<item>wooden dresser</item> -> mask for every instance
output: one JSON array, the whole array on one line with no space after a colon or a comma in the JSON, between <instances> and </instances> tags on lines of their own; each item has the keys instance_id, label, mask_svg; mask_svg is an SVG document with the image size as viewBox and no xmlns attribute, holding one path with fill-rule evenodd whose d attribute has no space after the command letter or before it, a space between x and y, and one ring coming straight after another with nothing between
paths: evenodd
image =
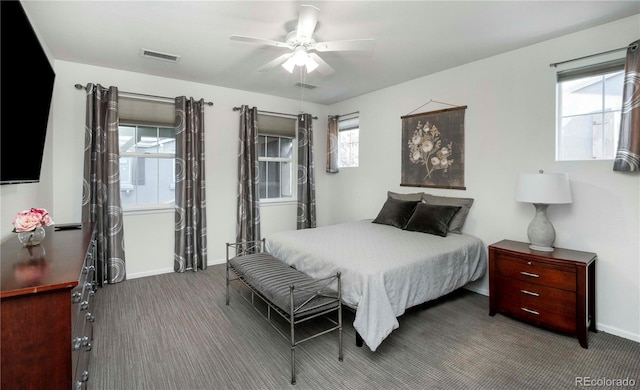
<instances>
[{"instance_id":1,"label":"wooden dresser","mask_svg":"<svg viewBox=\"0 0 640 390\"><path fill-rule=\"evenodd\" d=\"M28 248L22 247L17 237L8 239L1 247L1 275L0 286L1 336L0 345L1 365L0 389L84 389L87 385L92 333L91 299L97 287L95 279L95 248L92 225L86 224L80 229L55 231L53 226L46 228L46 237L40 245Z\"/></svg>"},{"instance_id":2,"label":"wooden dresser","mask_svg":"<svg viewBox=\"0 0 640 390\"><path fill-rule=\"evenodd\" d=\"M531 250L528 243L506 240L489 245L489 270L490 314L503 313L527 322L576 336L582 348L588 348L588 329L596 333L595 290L595 264L597 256L593 253L557 248L552 252L546 252Z\"/></svg>"}]
</instances>

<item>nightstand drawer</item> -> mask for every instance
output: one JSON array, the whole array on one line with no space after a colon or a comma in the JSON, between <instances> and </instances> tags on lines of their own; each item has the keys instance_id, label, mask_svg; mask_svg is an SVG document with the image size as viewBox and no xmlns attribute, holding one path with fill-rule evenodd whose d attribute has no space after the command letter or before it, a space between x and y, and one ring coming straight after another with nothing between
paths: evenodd
<instances>
[{"instance_id":1,"label":"nightstand drawer","mask_svg":"<svg viewBox=\"0 0 640 390\"><path fill-rule=\"evenodd\" d=\"M496 270L499 275L516 279L535 284L571 291L576 291L576 281L575 270L565 267L555 267L533 261L528 261L514 257L500 254L496 260Z\"/></svg>"},{"instance_id":2,"label":"nightstand drawer","mask_svg":"<svg viewBox=\"0 0 640 390\"><path fill-rule=\"evenodd\" d=\"M535 312L540 313L537 317L540 321L549 322L549 325L555 326L556 317L560 317L568 319L571 327L574 328L576 312L576 293L543 286L514 279L499 276L496 281L497 285L500 304L501 307L509 307L516 308L514 314L532 315L536 316ZM563 329L567 326L561 326Z\"/></svg>"}]
</instances>

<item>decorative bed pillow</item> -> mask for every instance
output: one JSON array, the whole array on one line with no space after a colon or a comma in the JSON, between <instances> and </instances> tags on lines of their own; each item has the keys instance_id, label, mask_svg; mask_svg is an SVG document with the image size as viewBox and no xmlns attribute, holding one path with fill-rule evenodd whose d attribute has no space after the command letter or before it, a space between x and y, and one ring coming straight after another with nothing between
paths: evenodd
<instances>
[{"instance_id":1,"label":"decorative bed pillow","mask_svg":"<svg viewBox=\"0 0 640 390\"><path fill-rule=\"evenodd\" d=\"M454 216L461 208L460 206L450 206L432 205L421 202L417 204L417 205L410 219L404 228L404 230L414 231L432 234L444 237L446 237L449 230L449 225Z\"/></svg>"},{"instance_id":2,"label":"decorative bed pillow","mask_svg":"<svg viewBox=\"0 0 640 390\"><path fill-rule=\"evenodd\" d=\"M422 202L433 205L460 206L459 211L454 216L449 224L449 233L462 233L461 229L464 224L470 209L474 201L474 198L462 198L438 196L427 194L423 194Z\"/></svg>"},{"instance_id":3,"label":"decorative bed pillow","mask_svg":"<svg viewBox=\"0 0 640 390\"><path fill-rule=\"evenodd\" d=\"M391 198L406 201L413 201L418 202L422 200L422 196L426 194L422 192L418 193L402 194L389 191L388 192L388 198Z\"/></svg>"},{"instance_id":4,"label":"decorative bed pillow","mask_svg":"<svg viewBox=\"0 0 640 390\"><path fill-rule=\"evenodd\" d=\"M392 198L388 198L377 216L372 222L375 223L389 225L402 229L406 224L410 218L416 206L420 202L414 201L406 201Z\"/></svg>"}]
</instances>

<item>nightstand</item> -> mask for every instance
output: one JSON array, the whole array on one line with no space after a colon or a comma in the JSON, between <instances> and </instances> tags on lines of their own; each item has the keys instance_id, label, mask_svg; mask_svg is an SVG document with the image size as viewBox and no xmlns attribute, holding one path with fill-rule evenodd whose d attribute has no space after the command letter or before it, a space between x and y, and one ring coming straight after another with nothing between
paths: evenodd
<instances>
[{"instance_id":1,"label":"nightstand","mask_svg":"<svg viewBox=\"0 0 640 390\"><path fill-rule=\"evenodd\" d=\"M489 270L490 316L501 313L533 324L576 336L582 348L588 348L588 330L596 332L595 293L595 266L597 255L593 253L557 248L552 252L537 251L530 249L528 243L508 240L503 240L489 246Z\"/></svg>"}]
</instances>

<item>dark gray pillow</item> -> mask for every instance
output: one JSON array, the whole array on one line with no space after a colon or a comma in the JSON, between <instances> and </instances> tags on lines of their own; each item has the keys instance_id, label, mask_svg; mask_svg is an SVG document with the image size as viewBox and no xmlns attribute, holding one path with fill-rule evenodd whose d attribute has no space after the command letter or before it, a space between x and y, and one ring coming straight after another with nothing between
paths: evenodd
<instances>
[{"instance_id":1,"label":"dark gray pillow","mask_svg":"<svg viewBox=\"0 0 640 390\"><path fill-rule=\"evenodd\" d=\"M405 201L392 198L388 198L377 216L372 222L375 223L394 226L401 229L406 225L418 203L417 201Z\"/></svg>"},{"instance_id":2,"label":"dark gray pillow","mask_svg":"<svg viewBox=\"0 0 640 390\"><path fill-rule=\"evenodd\" d=\"M432 205L420 202L417 206L408 222L404 228L404 230L414 231L432 234L444 237L446 237L449 230L449 226L450 222L454 216L461 208L460 206L446 206Z\"/></svg>"},{"instance_id":3,"label":"dark gray pillow","mask_svg":"<svg viewBox=\"0 0 640 390\"><path fill-rule=\"evenodd\" d=\"M391 198L406 201L413 201L418 202L422 200L422 196L425 194L424 192L416 193L403 194L390 191L388 191L388 198Z\"/></svg>"},{"instance_id":4,"label":"dark gray pillow","mask_svg":"<svg viewBox=\"0 0 640 390\"><path fill-rule=\"evenodd\" d=\"M453 217L449 225L449 232L458 234L462 233L461 229L464 224L470 209L474 201L474 198L462 198L438 196L427 194L423 195L422 202L433 205L461 206L460 210Z\"/></svg>"}]
</instances>

